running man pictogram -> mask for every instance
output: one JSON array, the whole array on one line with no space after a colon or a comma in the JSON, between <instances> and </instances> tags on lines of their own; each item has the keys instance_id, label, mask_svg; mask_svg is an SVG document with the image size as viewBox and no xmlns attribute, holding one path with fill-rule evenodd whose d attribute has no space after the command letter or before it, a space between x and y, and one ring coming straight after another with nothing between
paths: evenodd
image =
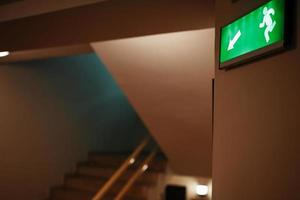
<instances>
[{"instance_id":1,"label":"running man pictogram","mask_svg":"<svg viewBox=\"0 0 300 200\"><path fill-rule=\"evenodd\" d=\"M274 29L274 28L276 25L276 21L272 19L272 14L274 17L275 13L275 10L272 8L268 9L267 7L264 7L263 12L264 16L263 21L264 22L260 23L259 27L262 28L266 27L264 34L267 44L270 40L270 36L269 33L271 33Z\"/></svg>"}]
</instances>

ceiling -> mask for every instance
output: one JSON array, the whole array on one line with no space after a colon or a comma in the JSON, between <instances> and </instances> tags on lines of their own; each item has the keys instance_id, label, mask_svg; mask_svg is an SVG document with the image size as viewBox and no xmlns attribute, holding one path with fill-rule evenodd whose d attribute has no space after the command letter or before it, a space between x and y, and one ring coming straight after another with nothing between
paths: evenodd
<instances>
[{"instance_id":1,"label":"ceiling","mask_svg":"<svg viewBox=\"0 0 300 200\"><path fill-rule=\"evenodd\" d=\"M43 59L55 57L59 57L75 55L89 53L93 52L93 50L89 44L79 44L81 45L76 45L66 46L56 47L41 49L31 50L27 50L11 52L9 56L1 58L0 60L0 64L3 63L10 63L15 62L32 60L39 59Z\"/></svg>"},{"instance_id":2,"label":"ceiling","mask_svg":"<svg viewBox=\"0 0 300 200\"><path fill-rule=\"evenodd\" d=\"M166 33L204 29L214 27L214 6L211 0L139 0L65 0L55 1L25 0L1 6L0 7L0 51L21 52L41 49L43 51L45 49L78 45L79 44L87 44L97 41L105 41L124 38L136 37Z\"/></svg>"},{"instance_id":3,"label":"ceiling","mask_svg":"<svg viewBox=\"0 0 300 200\"><path fill-rule=\"evenodd\" d=\"M0 6L6 5L9 4L19 2L24 0L1 0L0 2Z\"/></svg>"},{"instance_id":4,"label":"ceiling","mask_svg":"<svg viewBox=\"0 0 300 200\"><path fill-rule=\"evenodd\" d=\"M61 0L57 1L49 0L42 0L44 1L38 0L1 0L0 3L0 22L12 20L31 16L43 14L56 11L72 8L86 5L101 2L108 1L106 0Z\"/></svg>"}]
</instances>

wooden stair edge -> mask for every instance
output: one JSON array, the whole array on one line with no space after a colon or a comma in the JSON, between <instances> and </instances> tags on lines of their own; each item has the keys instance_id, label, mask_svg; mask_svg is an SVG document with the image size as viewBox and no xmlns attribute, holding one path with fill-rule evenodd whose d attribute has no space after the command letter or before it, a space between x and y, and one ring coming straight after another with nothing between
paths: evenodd
<instances>
[{"instance_id":1,"label":"wooden stair edge","mask_svg":"<svg viewBox=\"0 0 300 200\"><path fill-rule=\"evenodd\" d=\"M87 200L86 197L91 198L96 194L98 186L100 188L111 176L115 171L119 165L115 164L124 162L128 155L124 153L123 155L115 152L113 153L109 152L103 153L104 152L91 151L88 155L88 160L78 162L76 165L76 171L69 173L65 173L62 185L58 185L51 187L48 200ZM153 167L149 163L149 167L147 170L134 185L132 189L124 199L125 200L147 200L147 195L151 189L155 187L158 182L161 175L166 173L168 161L164 156L157 156L152 163ZM113 200L113 194L117 193L120 188L125 185L128 179L138 168L145 158L146 154L143 154L125 173L117 183L117 187L107 194L108 198L104 198L103 200ZM102 155L105 157L104 162L109 162L104 164L97 162L97 159L101 160ZM78 169L86 167L86 173L83 173ZM97 174L97 170L107 170L103 172L99 172L99 177ZM142 180L143 176L149 176L148 181L146 178ZM109 161L113 161L112 165L110 165ZM150 176L157 176L153 178ZM88 168L90 168L90 174Z\"/></svg>"},{"instance_id":2,"label":"wooden stair edge","mask_svg":"<svg viewBox=\"0 0 300 200\"><path fill-rule=\"evenodd\" d=\"M69 174L68 176L67 174L62 187L69 188L70 181L78 181L82 180L83 182L85 181L89 181L93 183L91 184L97 184L97 182L100 183L102 182L104 184L106 181L106 179L100 179L96 177L93 176L83 175ZM148 188L155 186L155 184L153 183L141 182L137 182L136 186L135 187L141 188L145 188L150 187ZM123 181L119 181L114 184L115 186L120 187L125 184L126 184L127 181L125 180L121 180ZM101 186L103 185L99 185L99 189Z\"/></svg>"},{"instance_id":3,"label":"wooden stair edge","mask_svg":"<svg viewBox=\"0 0 300 200\"><path fill-rule=\"evenodd\" d=\"M116 170L116 166L104 165L106 164L102 165L102 164L95 161L87 160L89 161L81 161L76 164L76 168L75 172L81 167L91 167L107 170ZM151 166L151 162L149 168L147 171L150 173L157 173L155 174L165 173L167 166L168 163L167 162L165 163L161 163L161 166L159 167L153 167L154 165ZM137 163L137 165L132 166L127 169L127 171L134 171L138 169L136 168L140 166L138 165L142 163L138 163Z\"/></svg>"},{"instance_id":4,"label":"wooden stair edge","mask_svg":"<svg viewBox=\"0 0 300 200\"><path fill-rule=\"evenodd\" d=\"M88 152L88 156L112 156L118 158L116 157L123 158L128 158L128 156L132 153L130 152L111 152L99 151L93 150L95 151L90 151ZM166 156L163 152L158 152L155 157L156 159L167 160L168 160ZM149 151L144 151L138 156L145 157L150 153L152 153Z\"/></svg>"}]
</instances>

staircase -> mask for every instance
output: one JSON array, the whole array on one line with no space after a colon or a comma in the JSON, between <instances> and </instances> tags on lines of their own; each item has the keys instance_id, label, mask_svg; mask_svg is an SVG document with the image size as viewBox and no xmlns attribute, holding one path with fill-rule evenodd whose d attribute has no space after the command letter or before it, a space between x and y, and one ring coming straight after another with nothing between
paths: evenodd
<instances>
[{"instance_id":1,"label":"staircase","mask_svg":"<svg viewBox=\"0 0 300 200\"><path fill-rule=\"evenodd\" d=\"M64 183L62 186L51 188L50 197L48 200L91 200L96 193L113 174L124 161L127 157L126 155L114 153L108 153L90 152L87 161L78 163L74 173L65 175ZM137 181L125 196L124 200L148 200L148 195L150 190L156 187L159 177L165 172L166 166L166 161L165 157L161 155L157 155L153 161L149 164L149 168L147 170ZM118 193L126 183L130 177L134 174L145 157L142 155L119 179L112 187L103 199L106 200L112 200Z\"/></svg>"}]
</instances>

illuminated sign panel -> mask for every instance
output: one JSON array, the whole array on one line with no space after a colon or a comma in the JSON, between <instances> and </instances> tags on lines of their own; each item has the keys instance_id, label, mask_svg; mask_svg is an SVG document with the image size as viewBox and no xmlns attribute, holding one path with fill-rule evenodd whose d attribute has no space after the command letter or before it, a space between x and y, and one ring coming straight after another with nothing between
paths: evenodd
<instances>
[{"instance_id":1,"label":"illuminated sign panel","mask_svg":"<svg viewBox=\"0 0 300 200\"><path fill-rule=\"evenodd\" d=\"M220 68L222 68L241 62L246 59L252 57L262 54L266 53L266 50L259 52L259 50L263 50L264 48L273 46L275 48L283 47L284 38L285 32L285 0L272 0L265 4L248 14L238 19L230 24L225 26L221 29L220 48ZM256 54L244 56L251 53L257 51ZM270 47L269 50L273 50Z\"/></svg>"}]
</instances>

